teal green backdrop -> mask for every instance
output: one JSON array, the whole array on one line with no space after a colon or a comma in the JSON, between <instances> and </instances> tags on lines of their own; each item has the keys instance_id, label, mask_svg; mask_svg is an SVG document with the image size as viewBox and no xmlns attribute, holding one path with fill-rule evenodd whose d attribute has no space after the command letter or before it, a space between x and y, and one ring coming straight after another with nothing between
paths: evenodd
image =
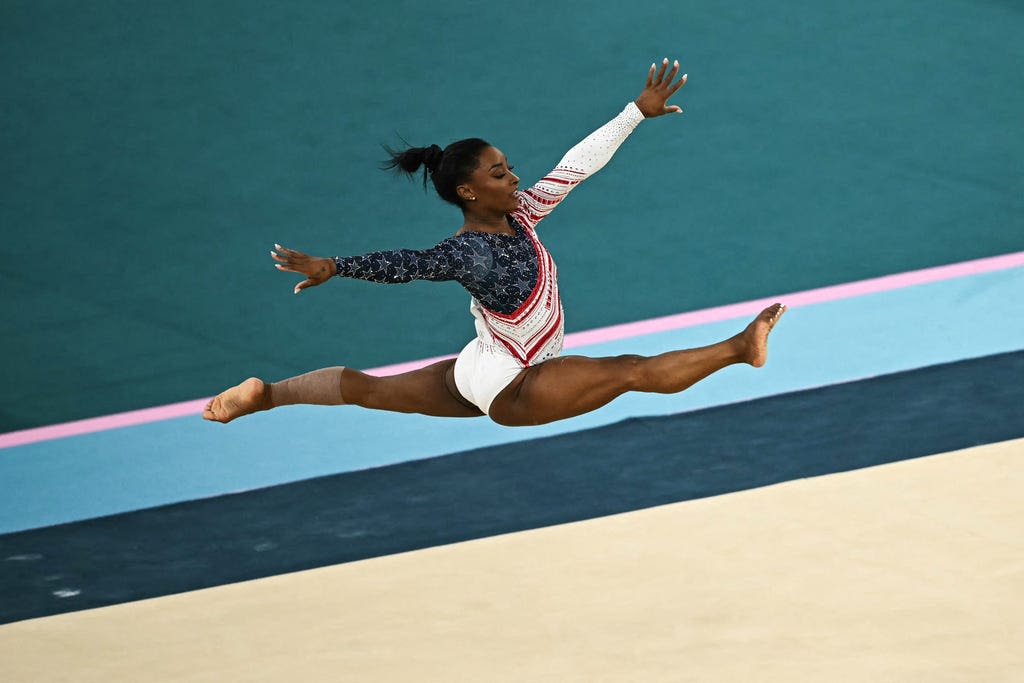
<instances>
[{"instance_id":1,"label":"teal green backdrop","mask_svg":"<svg viewBox=\"0 0 1024 683\"><path fill-rule=\"evenodd\" d=\"M274 271L268 252L276 242L324 256L433 244L459 228L461 215L422 188L378 170L384 143L444 144L466 136L483 136L506 151L526 184L546 173L563 152L638 94L651 60L678 56L691 79L677 97L686 114L645 122L610 163L542 225L543 238L559 264L569 332L1024 249L1024 4L996 0L713 2L694 1L517 3L325 2L76 2L0 1L0 198L3 380L0 432L206 396L253 373L272 379L327 365L373 366L457 351L472 333L467 296L455 283L388 286L337 280L294 297L294 277Z\"/></svg>"}]
</instances>

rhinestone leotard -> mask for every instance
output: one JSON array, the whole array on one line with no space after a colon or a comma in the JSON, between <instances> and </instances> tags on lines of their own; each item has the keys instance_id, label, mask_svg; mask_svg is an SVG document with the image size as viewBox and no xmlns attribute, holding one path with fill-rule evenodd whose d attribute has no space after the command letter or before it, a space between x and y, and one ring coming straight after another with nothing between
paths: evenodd
<instances>
[{"instance_id":1,"label":"rhinestone leotard","mask_svg":"<svg viewBox=\"0 0 1024 683\"><path fill-rule=\"evenodd\" d=\"M401 249L335 258L337 275L383 283L405 283L414 280L457 281L473 296L471 310L477 321L477 335L491 343L497 341L524 366L556 356L560 352L564 323L557 286L557 271L553 261L539 240L534 229L577 184L604 166L625 139L644 118L635 104L629 103L620 114L573 147L550 173L529 189L520 192L520 207L507 217L515 235L466 232L447 238L431 248L423 250Z\"/></svg>"}]
</instances>

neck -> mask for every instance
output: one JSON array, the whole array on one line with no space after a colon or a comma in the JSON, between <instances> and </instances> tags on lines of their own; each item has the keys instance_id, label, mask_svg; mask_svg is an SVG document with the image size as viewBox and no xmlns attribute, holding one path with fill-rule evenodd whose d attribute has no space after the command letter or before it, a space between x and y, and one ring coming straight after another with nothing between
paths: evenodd
<instances>
[{"instance_id":1,"label":"neck","mask_svg":"<svg viewBox=\"0 0 1024 683\"><path fill-rule=\"evenodd\" d=\"M512 230L504 214L479 214L469 211L464 211L464 224L461 231L471 230L474 231L494 233L510 233Z\"/></svg>"}]
</instances>

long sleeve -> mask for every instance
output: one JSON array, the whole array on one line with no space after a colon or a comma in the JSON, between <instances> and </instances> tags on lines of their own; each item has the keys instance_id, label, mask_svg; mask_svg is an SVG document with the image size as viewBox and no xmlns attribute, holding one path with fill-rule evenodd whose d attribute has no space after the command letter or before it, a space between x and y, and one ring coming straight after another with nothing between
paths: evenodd
<instances>
[{"instance_id":1,"label":"long sleeve","mask_svg":"<svg viewBox=\"0 0 1024 683\"><path fill-rule=\"evenodd\" d=\"M465 248L465 241L450 238L429 249L423 250L402 249L374 252L359 256L335 257L336 273L340 276L366 280L378 283L389 284L407 283L416 280L444 281L449 280L462 280L475 269L481 266L473 263L473 252Z\"/></svg>"},{"instance_id":2,"label":"long sleeve","mask_svg":"<svg viewBox=\"0 0 1024 683\"><path fill-rule=\"evenodd\" d=\"M520 193L520 208L512 214L517 219L532 228L551 212L576 185L602 168L610 159L622 143L644 118L634 102L630 102L617 116L592 133L568 151L552 171L530 188Z\"/></svg>"},{"instance_id":3,"label":"long sleeve","mask_svg":"<svg viewBox=\"0 0 1024 683\"><path fill-rule=\"evenodd\" d=\"M413 280L457 281L479 301L493 311L508 313L515 311L530 295L538 278L538 256L532 240L525 232L520 231L514 236L474 232L467 232L448 238L432 248L419 251L404 249L375 252L359 256L335 257L336 273L340 276L387 284L407 283Z\"/></svg>"}]
</instances>

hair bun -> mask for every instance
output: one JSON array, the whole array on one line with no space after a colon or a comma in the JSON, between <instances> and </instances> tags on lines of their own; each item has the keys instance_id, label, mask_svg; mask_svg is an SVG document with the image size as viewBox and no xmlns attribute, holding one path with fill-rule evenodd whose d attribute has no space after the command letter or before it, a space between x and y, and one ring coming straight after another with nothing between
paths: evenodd
<instances>
[{"instance_id":1,"label":"hair bun","mask_svg":"<svg viewBox=\"0 0 1024 683\"><path fill-rule=\"evenodd\" d=\"M423 163L426 168L431 172L434 172L441 162L444 153L442 148L435 144L434 144L424 150Z\"/></svg>"}]
</instances>

